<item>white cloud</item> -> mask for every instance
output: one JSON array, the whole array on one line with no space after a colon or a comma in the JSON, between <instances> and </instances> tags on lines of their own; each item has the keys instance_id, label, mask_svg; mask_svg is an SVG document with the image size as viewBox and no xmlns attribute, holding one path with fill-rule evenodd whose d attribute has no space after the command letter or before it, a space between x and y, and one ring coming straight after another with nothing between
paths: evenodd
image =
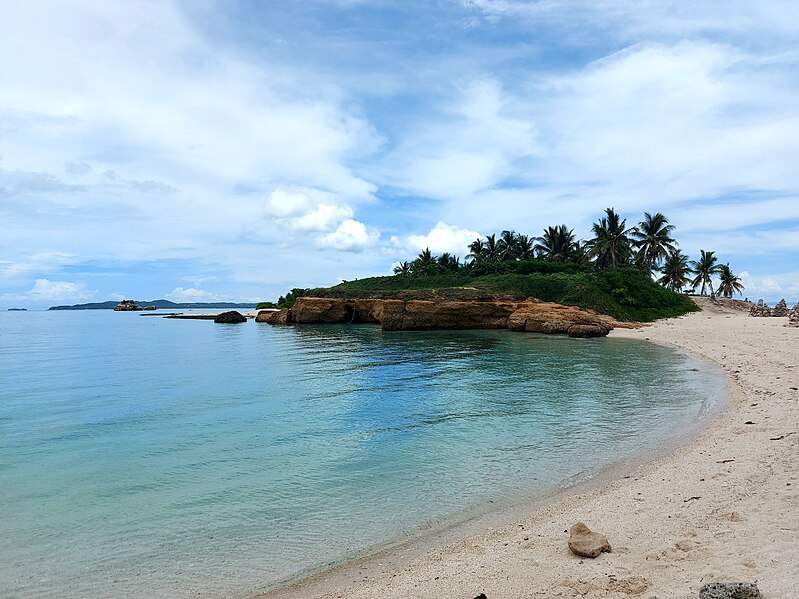
<instances>
[{"instance_id":1,"label":"white cloud","mask_svg":"<svg viewBox=\"0 0 799 599\"><path fill-rule=\"evenodd\" d=\"M93 298L99 291L86 289L84 285L69 282L59 281L50 281L46 279L37 279L33 287L27 294L32 299L37 301L48 300L88 300Z\"/></svg>"},{"instance_id":2,"label":"white cloud","mask_svg":"<svg viewBox=\"0 0 799 599\"><path fill-rule=\"evenodd\" d=\"M321 237L317 243L318 247L345 251L360 252L374 245L378 240L380 236L379 232L375 230L369 230L364 223L351 219L347 219L339 225L335 231Z\"/></svg>"},{"instance_id":3,"label":"white cloud","mask_svg":"<svg viewBox=\"0 0 799 599\"><path fill-rule=\"evenodd\" d=\"M457 88L442 103L442 113L433 115L435 119L406 131L398 147L387 160L389 168L383 173L387 182L426 196L463 199L476 192L496 186L513 173L516 162L540 154L536 124L524 115L519 103L505 92L497 81L483 78L470 81L467 85Z\"/></svg>"},{"instance_id":4,"label":"white cloud","mask_svg":"<svg viewBox=\"0 0 799 599\"><path fill-rule=\"evenodd\" d=\"M176 302L199 302L224 301L223 297L218 295L201 289L178 287L166 295L166 299Z\"/></svg>"},{"instance_id":5,"label":"white cloud","mask_svg":"<svg viewBox=\"0 0 799 599\"><path fill-rule=\"evenodd\" d=\"M68 302L87 301L93 299L97 294L99 290L89 290L82 284L63 281L51 281L47 279L36 279L34 285L28 292L20 294L5 294L0 297L2 301L60 302Z\"/></svg>"},{"instance_id":6,"label":"white cloud","mask_svg":"<svg viewBox=\"0 0 799 599\"><path fill-rule=\"evenodd\" d=\"M784 298L790 303L799 301L799 272L787 273L782 273L778 275L756 276L752 276L748 271L743 271L738 275L745 288L743 295L747 296L750 300L755 301L759 298L764 298L768 301L774 301Z\"/></svg>"},{"instance_id":7,"label":"white cloud","mask_svg":"<svg viewBox=\"0 0 799 599\"><path fill-rule=\"evenodd\" d=\"M394 246L399 250L417 252L428 248L435 254L440 254L446 252L463 257L469 252L468 245L482 235L478 232L439 221L426 235L411 235L403 240L396 237L392 239Z\"/></svg>"},{"instance_id":8,"label":"white cloud","mask_svg":"<svg viewBox=\"0 0 799 599\"><path fill-rule=\"evenodd\" d=\"M335 229L340 224L354 215L353 210L350 206L342 202L334 195L311 189L293 190L286 191L278 188L271 193L265 205L265 212L267 216L273 218L278 225L292 231L311 232L328 232Z\"/></svg>"}]
</instances>

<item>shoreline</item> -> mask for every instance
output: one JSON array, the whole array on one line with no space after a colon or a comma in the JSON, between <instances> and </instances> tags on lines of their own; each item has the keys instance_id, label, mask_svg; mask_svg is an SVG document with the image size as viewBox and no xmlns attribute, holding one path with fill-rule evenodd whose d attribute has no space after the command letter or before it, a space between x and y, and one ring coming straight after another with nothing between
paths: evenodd
<instances>
[{"instance_id":1,"label":"shoreline","mask_svg":"<svg viewBox=\"0 0 799 599\"><path fill-rule=\"evenodd\" d=\"M682 537L660 551L645 555L643 560L603 523L603 518L592 514L612 495L628 495L633 488L644 485L650 494L668 495L673 489L664 476L660 482L647 480L665 472L685 471L686 461L697 467L696 458L718 445L710 439L728 431L752 394L740 383L742 368L732 369L727 354L717 355L720 348L713 342L712 327L693 341L683 338L688 330L702 329L708 320L723 326L728 319L739 327L782 324L782 319L749 319L738 311L702 312L660 322L645 328L615 330L611 336L645 340L682 351L714 367L727 371L728 379L724 395L695 425L642 455L611 464L583 482L531 498L520 505L505 507L402 540L350 560L327 565L252 596L261 599L357 597L473 597L483 592L490 597L584 596L599 597L625 597L647 593L661 597L695 596L702 583L725 579L721 571L704 569L695 580L659 588L656 574L667 564L658 562L675 561L681 571L692 556L704 555L697 530L661 533L665 538ZM590 562L573 557L566 548L564 529L581 519L608 536L615 551ZM642 492L624 499L633 515L624 523L646 529L647 522L636 522L635 514L641 512ZM694 493L680 506L668 506L676 511L709 496L705 490L709 486L707 477L699 477L702 494ZM755 580L759 565L747 562L733 580ZM654 569L649 575L628 575L634 570L615 562L637 562L647 570ZM787 573L774 582L784 597L790 586ZM584 579L586 573L596 574L609 568L619 570L598 580ZM733 510L727 522L744 522L743 516ZM735 458L718 465L732 471ZM609 523L625 517L616 508ZM783 571L792 566L790 559L782 559ZM564 579L562 570L576 570ZM649 531L648 537L659 534L656 529ZM577 509L582 517L569 515Z\"/></svg>"}]
</instances>

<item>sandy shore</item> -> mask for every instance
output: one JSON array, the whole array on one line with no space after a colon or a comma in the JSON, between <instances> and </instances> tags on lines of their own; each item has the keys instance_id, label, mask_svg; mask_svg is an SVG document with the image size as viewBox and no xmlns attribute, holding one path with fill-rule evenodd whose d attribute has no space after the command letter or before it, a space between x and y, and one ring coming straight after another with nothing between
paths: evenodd
<instances>
[{"instance_id":1,"label":"sandy shore","mask_svg":"<svg viewBox=\"0 0 799 599\"><path fill-rule=\"evenodd\" d=\"M799 477L799 329L783 327L787 318L751 318L739 312L705 311L636 330L617 330L612 335L642 339L683 348L730 372L729 399L722 414L688 444L655 461L626 471L621 470L598 488L583 487L574 492L514 512L512 519L498 525L477 523L477 531L464 529L458 538L433 543L426 549L401 548L322 574L294 586L262 595L271 598L408 598L471 599L483 592L490 599L546 597L670 598L698 597L698 590L706 581L757 581L765 598L799 598ZM608 536L614 552L584 561L568 552L566 529L580 520Z\"/></svg>"}]
</instances>

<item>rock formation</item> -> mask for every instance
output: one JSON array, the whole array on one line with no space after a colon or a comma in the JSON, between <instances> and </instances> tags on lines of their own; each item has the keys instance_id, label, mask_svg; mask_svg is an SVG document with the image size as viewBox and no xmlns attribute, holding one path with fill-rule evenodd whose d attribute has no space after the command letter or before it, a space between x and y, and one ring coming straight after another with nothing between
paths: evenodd
<instances>
[{"instance_id":1,"label":"rock formation","mask_svg":"<svg viewBox=\"0 0 799 599\"><path fill-rule=\"evenodd\" d=\"M575 337L591 337L606 336L616 323L614 319L575 307L529 300L444 301L381 299L348 299L300 297L291 309L283 309L277 312L260 311L255 321L271 324L342 324L365 323L380 324L384 330L481 329L501 329L508 328L515 331L568 334Z\"/></svg>"},{"instance_id":2,"label":"rock formation","mask_svg":"<svg viewBox=\"0 0 799 599\"><path fill-rule=\"evenodd\" d=\"M611 552L611 547L607 539L604 535L593 532L588 528L586 524L580 522L571 527L568 543L569 548L574 554L582 557L595 558L599 556L602 552Z\"/></svg>"},{"instance_id":3,"label":"rock formation","mask_svg":"<svg viewBox=\"0 0 799 599\"><path fill-rule=\"evenodd\" d=\"M241 323L246 322L247 318L243 315L237 311L229 311L221 313L214 318L214 323L230 324Z\"/></svg>"},{"instance_id":4,"label":"rock formation","mask_svg":"<svg viewBox=\"0 0 799 599\"><path fill-rule=\"evenodd\" d=\"M704 585L700 590L699 595L700 599L761 599L761 594L756 583L739 582L737 583L709 583Z\"/></svg>"},{"instance_id":5,"label":"rock formation","mask_svg":"<svg viewBox=\"0 0 799 599\"><path fill-rule=\"evenodd\" d=\"M750 316L759 317L768 317L772 316L772 310L768 305L764 303L763 299L759 299L756 305L752 306L749 313Z\"/></svg>"},{"instance_id":6,"label":"rock formation","mask_svg":"<svg viewBox=\"0 0 799 599\"><path fill-rule=\"evenodd\" d=\"M134 302L133 300L123 300L114 307L114 311L141 311L142 307Z\"/></svg>"},{"instance_id":7,"label":"rock formation","mask_svg":"<svg viewBox=\"0 0 799 599\"><path fill-rule=\"evenodd\" d=\"M772 316L777 317L783 317L788 316L788 309L787 304L784 298L776 304L772 311Z\"/></svg>"}]
</instances>

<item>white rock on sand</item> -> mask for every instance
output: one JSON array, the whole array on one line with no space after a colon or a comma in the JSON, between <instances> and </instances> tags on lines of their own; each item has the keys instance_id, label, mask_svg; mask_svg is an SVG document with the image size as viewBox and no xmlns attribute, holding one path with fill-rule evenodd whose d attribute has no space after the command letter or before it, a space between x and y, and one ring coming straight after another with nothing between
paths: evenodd
<instances>
[{"instance_id":1,"label":"white rock on sand","mask_svg":"<svg viewBox=\"0 0 799 599\"><path fill-rule=\"evenodd\" d=\"M764 598L798 598L796 576L799 564L799 329L783 327L783 319L756 319L739 312L703 312L636 330L614 330L612 336L642 338L687 349L693 354L722 366L730 374L729 401L722 414L691 442L667 456L640 467L599 488L570 494L514 512L514 520L428 550L399 548L320 575L295 586L268 593L265 597L376 599L381 598L469 599L484 592L489 599L568 598L695 598L705 582L757 581ZM569 552L566 529L581 520L612 538L613 552L585 561Z\"/></svg>"}]
</instances>

